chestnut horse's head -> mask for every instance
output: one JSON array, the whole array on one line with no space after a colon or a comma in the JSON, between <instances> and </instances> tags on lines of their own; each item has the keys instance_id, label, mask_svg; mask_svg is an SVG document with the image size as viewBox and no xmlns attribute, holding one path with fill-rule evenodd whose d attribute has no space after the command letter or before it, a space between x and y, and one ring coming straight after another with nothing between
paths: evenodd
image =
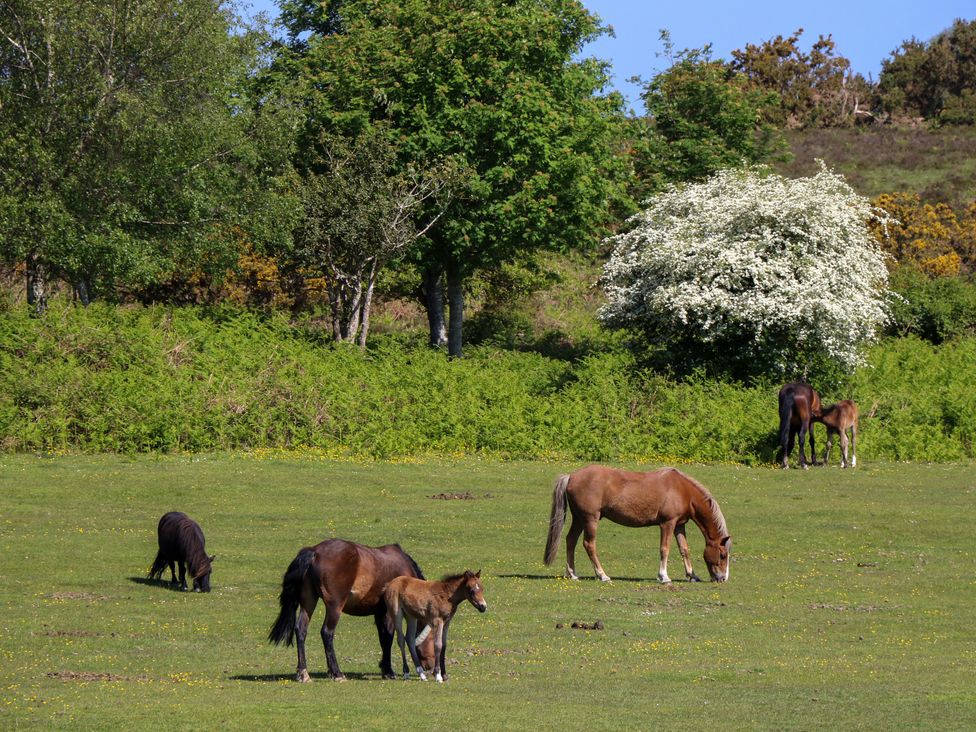
<instances>
[{"instance_id":1,"label":"chestnut horse's head","mask_svg":"<svg viewBox=\"0 0 976 732\"><path fill-rule=\"evenodd\" d=\"M729 580L729 566L732 543L731 537L727 535L716 541L709 541L706 545L704 552L703 557L713 581L722 582Z\"/></svg>"},{"instance_id":2,"label":"chestnut horse's head","mask_svg":"<svg viewBox=\"0 0 976 732\"><path fill-rule=\"evenodd\" d=\"M480 568L476 574L467 569L463 576L463 587L464 597L480 612L485 612L487 609L487 604L483 595L483 589L480 580Z\"/></svg>"}]
</instances>

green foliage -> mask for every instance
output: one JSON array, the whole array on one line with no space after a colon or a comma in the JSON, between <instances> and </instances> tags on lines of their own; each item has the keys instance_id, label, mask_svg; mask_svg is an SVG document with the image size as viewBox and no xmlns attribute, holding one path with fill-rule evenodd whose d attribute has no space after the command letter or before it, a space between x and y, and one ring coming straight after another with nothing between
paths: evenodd
<instances>
[{"instance_id":1,"label":"green foliage","mask_svg":"<svg viewBox=\"0 0 976 732\"><path fill-rule=\"evenodd\" d=\"M775 94L750 87L745 76L737 73L724 62L711 60L710 47L674 52L668 32L661 31L666 53L673 65L645 84L641 95L647 112L647 123L642 131L639 127L636 150L638 176L644 181L645 192L659 190L669 183L684 181L699 181L723 169L780 159L785 151L785 142L779 132L762 118L779 102Z\"/></svg>"},{"instance_id":2,"label":"green foliage","mask_svg":"<svg viewBox=\"0 0 976 732\"><path fill-rule=\"evenodd\" d=\"M274 175L280 167L282 150L270 144L270 131L284 122L255 116L247 96L248 76L257 64L260 35L235 24L229 3L210 0L157 0L129 5L51 0L41 2L14 0L0 5L0 25L5 41L0 47L0 255L8 262L25 261L44 275L63 278L93 296L109 296L178 278L185 280L198 269L218 277L237 260L240 228L271 238L282 229L266 222L269 217L280 223Z\"/></svg>"},{"instance_id":3,"label":"green foliage","mask_svg":"<svg viewBox=\"0 0 976 732\"><path fill-rule=\"evenodd\" d=\"M920 117L946 124L976 124L976 26L976 21L959 20L927 43L913 38L905 43L883 62L878 84L886 110L895 115Z\"/></svg>"},{"instance_id":4,"label":"green foliage","mask_svg":"<svg viewBox=\"0 0 976 732\"><path fill-rule=\"evenodd\" d=\"M892 290L900 297L893 301L890 330L900 335L913 334L936 345L954 338L976 335L976 285L971 278L961 276L933 278L913 267L900 267L892 275L891 282Z\"/></svg>"},{"instance_id":5,"label":"green foliage","mask_svg":"<svg viewBox=\"0 0 976 732\"><path fill-rule=\"evenodd\" d=\"M315 336L314 328L296 328L283 318L230 309L119 308L96 304L87 309L53 308L44 318L33 319L19 307L0 316L0 438L4 450L81 450L93 452L196 451L313 447L331 454L390 458L465 454L617 461L624 460L772 462L776 446L776 382L745 386L696 377L682 382L645 370L623 349L594 353L569 361L485 346L471 349L467 360L452 360L436 351L383 338L366 351ZM969 389L976 339L960 339L936 347L911 338L886 341L869 352L868 365L835 389L818 383L826 401L853 397L863 407L858 456L863 460L950 460L976 456L976 408Z\"/></svg>"}]
</instances>

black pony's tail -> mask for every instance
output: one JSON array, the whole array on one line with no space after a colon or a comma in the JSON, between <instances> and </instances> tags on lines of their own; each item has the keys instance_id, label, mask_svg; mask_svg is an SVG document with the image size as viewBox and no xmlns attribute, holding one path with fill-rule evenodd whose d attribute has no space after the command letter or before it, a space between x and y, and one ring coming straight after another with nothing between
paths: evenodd
<instances>
[{"instance_id":1,"label":"black pony's tail","mask_svg":"<svg viewBox=\"0 0 976 732\"><path fill-rule=\"evenodd\" d=\"M153 563L149 571L148 576L151 579L156 579L161 578L162 574L168 563L164 557L161 549L157 554Z\"/></svg>"},{"instance_id":2,"label":"black pony's tail","mask_svg":"<svg viewBox=\"0 0 976 732\"><path fill-rule=\"evenodd\" d=\"M311 548L306 547L300 550L298 554L288 567L283 577L282 588L279 598L280 606L280 612L269 633L268 640L277 646L283 642L288 646L292 645L294 639L296 623L296 616L306 575L312 564L314 553Z\"/></svg>"}]
</instances>

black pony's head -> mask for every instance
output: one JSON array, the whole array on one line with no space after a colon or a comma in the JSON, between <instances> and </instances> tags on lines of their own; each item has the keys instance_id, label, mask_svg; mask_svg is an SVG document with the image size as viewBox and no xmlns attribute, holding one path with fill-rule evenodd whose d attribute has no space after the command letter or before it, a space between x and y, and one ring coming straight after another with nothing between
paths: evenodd
<instances>
[{"instance_id":1,"label":"black pony's head","mask_svg":"<svg viewBox=\"0 0 976 732\"><path fill-rule=\"evenodd\" d=\"M193 578L193 592L211 592L210 579L212 571L212 562L216 559L215 555L208 557L201 567L197 568L197 572Z\"/></svg>"}]
</instances>

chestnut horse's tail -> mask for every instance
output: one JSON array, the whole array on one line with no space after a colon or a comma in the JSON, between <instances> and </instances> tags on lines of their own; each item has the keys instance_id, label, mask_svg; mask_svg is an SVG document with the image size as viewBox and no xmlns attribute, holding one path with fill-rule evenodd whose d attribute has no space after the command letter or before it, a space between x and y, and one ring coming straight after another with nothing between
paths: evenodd
<instances>
[{"instance_id":1,"label":"chestnut horse's tail","mask_svg":"<svg viewBox=\"0 0 976 732\"><path fill-rule=\"evenodd\" d=\"M296 623L296 615L305 581L305 576L311 567L314 557L314 552L311 548L307 547L301 550L285 572L282 583L282 588L279 599L281 609L278 617L273 625L268 637L268 641L277 645L283 642L290 647L294 639Z\"/></svg>"},{"instance_id":2,"label":"chestnut horse's tail","mask_svg":"<svg viewBox=\"0 0 976 732\"><path fill-rule=\"evenodd\" d=\"M555 560L557 549L557 544L564 525L567 507L566 493L570 477L569 473L560 476L556 481L553 492L551 515L548 535L543 563L548 566Z\"/></svg>"}]
</instances>

